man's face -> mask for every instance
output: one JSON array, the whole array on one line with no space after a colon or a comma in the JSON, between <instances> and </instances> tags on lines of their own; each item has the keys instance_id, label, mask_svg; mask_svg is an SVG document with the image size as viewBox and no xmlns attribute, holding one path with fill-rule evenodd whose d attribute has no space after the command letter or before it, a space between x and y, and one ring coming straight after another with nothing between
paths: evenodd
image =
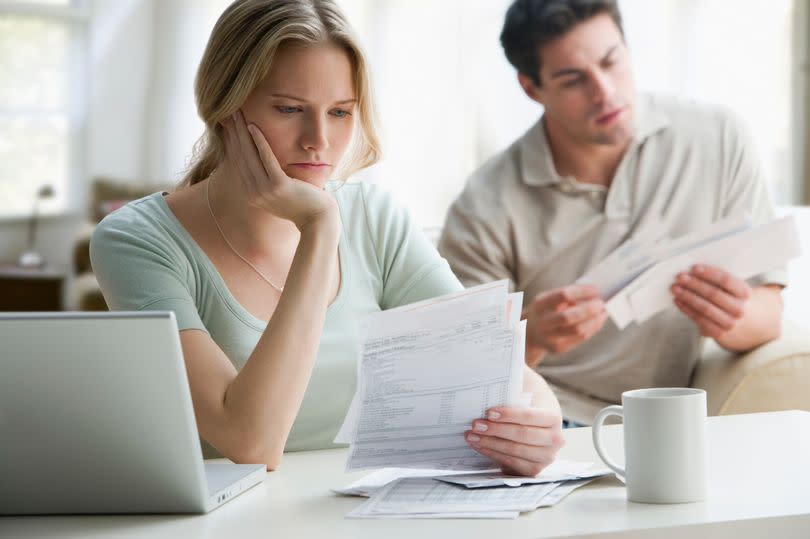
<instances>
[{"instance_id":1,"label":"man's face","mask_svg":"<svg viewBox=\"0 0 810 539\"><path fill-rule=\"evenodd\" d=\"M539 52L542 66L539 74L541 83L538 88L528 77L521 75L521 83L528 95L544 106L546 121L550 131L562 133L578 144L624 145L633 135L633 119L634 85L627 48L618 28L608 14L600 14L577 25L558 39L541 47Z\"/></svg>"}]
</instances>

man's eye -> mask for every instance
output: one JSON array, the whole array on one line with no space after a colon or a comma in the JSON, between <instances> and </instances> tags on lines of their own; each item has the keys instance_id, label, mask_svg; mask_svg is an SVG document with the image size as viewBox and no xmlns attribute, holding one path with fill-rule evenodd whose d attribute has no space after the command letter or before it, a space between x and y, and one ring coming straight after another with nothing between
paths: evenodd
<instances>
[{"instance_id":1,"label":"man's eye","mask_svg":"<svg viewBox=\"0 0 810 539\"><path fill-rule=\"evenodd\" d=\"M577 85L582 81L581 77L577 77L575 78L569 79L563 82L562 86L566 88L568 88L573 87Z\"/></svg>"},{"instance_id":2,"label":"man's eye","mask_svg":"<svg viewBox=\"0 0 810 539\"><path fill-rule=\"evenodd\" d=\"M298 107L288 106L276 106L275 108L280 112L284 114L291 114L299 111L300 110Z\"/></svg>"}]
</instances>

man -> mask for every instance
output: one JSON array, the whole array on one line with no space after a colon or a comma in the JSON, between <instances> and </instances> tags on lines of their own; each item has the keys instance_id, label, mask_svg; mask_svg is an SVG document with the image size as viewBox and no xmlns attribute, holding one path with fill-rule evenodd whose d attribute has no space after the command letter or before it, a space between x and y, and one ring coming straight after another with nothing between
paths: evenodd
<instances>
[{"instance_id":1,"label":"man","mask_svg":"<svg viewBox=\"0 0 810 539\"><path fill-rule=\"evenodd\" d=\"M784 271L771 272L746 282L715 267L685 268L672 285L673 307L640 324L619 331L607 318L604 302L595 286L571 284L623 242L656 223L672 238L699 229L726 216L747 214L756 222L770 221L773 211L755 148L738 120L725 110L667 98L636 95L617 0L516 0L508 10L500 41L526 95L543 106L543 117L521 138L474 173L449 212L438 248L466 286L506 278L525 293L524 315L528 325L526 359L554 387L567 420L588 425L600 407L620 401L621 392L638 387L687 386L698 355L701 336L710 337L729 350L747 351L779 336L782 309L781 287L787 283Z\"/></svg>"}]
</instances>

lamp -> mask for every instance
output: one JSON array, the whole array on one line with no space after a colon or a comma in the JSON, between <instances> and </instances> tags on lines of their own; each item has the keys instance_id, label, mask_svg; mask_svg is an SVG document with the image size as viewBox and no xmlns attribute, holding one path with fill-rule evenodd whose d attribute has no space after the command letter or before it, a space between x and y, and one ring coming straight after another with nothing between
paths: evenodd
<instances>
[{"instance_id":1,"label":"lamp","mask_svg":"<svg viewBox=\"0 0 810 539\"><path fill-rule=\"evenodd\" d=\"M45 265L45 261L42 255L41 255L34 250L39 209L39 200L53 197L55 193L51 185L44 185L37 191L32 214L29 221L28 234L27 249L20 257L18 261L18 266L24 268L40 268Z\"/></svg>"}]
</instances>

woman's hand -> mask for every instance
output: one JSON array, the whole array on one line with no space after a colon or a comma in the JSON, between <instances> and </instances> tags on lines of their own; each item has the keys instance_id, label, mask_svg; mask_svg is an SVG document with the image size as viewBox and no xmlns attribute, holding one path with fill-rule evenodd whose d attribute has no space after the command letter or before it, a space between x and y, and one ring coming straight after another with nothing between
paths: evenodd
<instances>
[{"instance_id":1,"label":"woman's hand","mask_svg":"<svg viewBox=\"0 0 810 539\"><path fill-rule=\"evenodd\" d=\"M472 430L465 432L465 439L476 451L490 458L499 464L503 472L510 475L535 476L554 461L557 453L565 442L561 427L562 419L559 413L531 407L495 407L487 411L487 419L478 419L473 422Z\"/></svg>"},{"instance_id":2,"label":"woman's hand","mask_svg":"<svg viewBox=\"0 0 810 539\"><path fill-rule=\"evenodd\" d=\"M247 125L240 109L223 123L226 147L226 157L232 169L237 172L250 203L284 219L292 221L300 230L324 214L337 211L336 201L327 192L309 183L289 177L282 169L262 132L254 125Z\"/></svg>"}]
</instances>

